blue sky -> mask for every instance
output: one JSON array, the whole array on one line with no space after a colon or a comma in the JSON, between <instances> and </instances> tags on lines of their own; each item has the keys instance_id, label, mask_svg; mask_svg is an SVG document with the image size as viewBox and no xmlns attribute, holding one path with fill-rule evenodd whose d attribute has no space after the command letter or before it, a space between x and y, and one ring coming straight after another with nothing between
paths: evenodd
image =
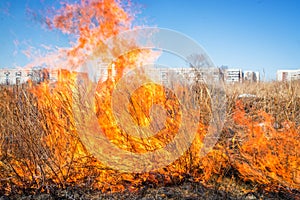
<instances>
[{"instance_id":1,"label":"blue sky","mask_svg":"<svg viewBox=\"0 0 300 200\"><path fill-rule=\"evenodd\" d=\"M137 15L137 24L154 25L158 27L173 29L189 36L198 42L206 51L217 66L224 65L234 68L241 68L245 70L258 70L261 72L265 71L266 80L275 79L275 74L277 69L300 69L300 1L296 0L184 0L164 0L160 1L150 0L132 0L134 2L142 5L141 14ZM12 67L25 65L29 60L23 55L22 50L27 46L32 46L38 49L42 49L41 45L66 46L69 44L69 38L56 31L49 31L42 28L37 20L32 18L32 15L28 15L28 8L37 12L46 6L51 5L51 1L31 0L0 0L0 67Z\"/></svg>"}]
</instances>

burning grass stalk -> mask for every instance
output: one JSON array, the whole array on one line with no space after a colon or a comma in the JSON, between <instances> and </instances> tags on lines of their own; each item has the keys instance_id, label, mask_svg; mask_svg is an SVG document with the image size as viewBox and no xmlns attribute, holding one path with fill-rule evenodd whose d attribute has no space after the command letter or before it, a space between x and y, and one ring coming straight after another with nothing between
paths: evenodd
<instances>
[{"instance_id":1,"label":"burning grass stalk","mask_svg":"<svg viewBox=\"0 0 300 200\"><path fill-rule=\"evenodd\" d=\"M282 187L299 190L300 178L300 158L298 150L300 146L299 129L300 119L299 82L285 83L269 83L233 85L227 88L227 115L226 124L219 140L214 149L203 158L198 157L211 115L209 98L202 89L198 90L201 113L201 122L195 140L189 150L180 158L170 165L151 173L135 174L117 172L102 164L89 154L77 135L71 108L72 97L67 82L57 84L53 89L47 85L43 85L13 89L12 87L1 87L0 110L0 128L1 132L0 141L1 146L0 155L0 170L1 193L11 193L19 191L18 189L29 189L35 191L45 191L52 186L63 188L70 186L89 187L106 191L120 191L125 189L136 190L145 183L150 183L158 185L179 184L188 178L194 181L214 185L234 176L236 180L249 181L254 185L258 184L271 190ZM238 95L246 91L258 97L238 99ZM137 152L136 146L131 144L131 140L127 138L128 147ZM145 144L145 148L149 150L149 144Z\"/></svg>"}]
</instances>

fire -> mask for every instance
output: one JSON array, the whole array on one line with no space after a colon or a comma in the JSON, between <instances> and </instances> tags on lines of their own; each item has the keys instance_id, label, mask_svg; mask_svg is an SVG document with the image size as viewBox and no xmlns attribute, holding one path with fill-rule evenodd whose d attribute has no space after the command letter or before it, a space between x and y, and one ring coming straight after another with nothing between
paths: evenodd
<instances>
[{"instance_id":1,"label":"fire","mask_svg":"<svg viewBox=\"0 0 300 200\"><path fill-rule=\"evenodd\" d=\"M115 170L103 164L93 156L82 142L77 131L73 111L74 98L73 93L78 87L77 82L79 76L84 77L88 75L75 70L89 59L109 54L118 55L123 45L136 45L130 41L123 41L118 45L112 48L104 45L104 40L131 28L132 17L123 8L120 2L112 0L94 1L81 0L80 4L65 4L53 18L47 18L46 22L49 27L58 29L67 34L73 34L79 37L76 43L71 49L64 49L63 58L67 60L67 67L57 62L56 66L59 73L58 81L53 85L46 82L36 85L32 84L24 91L19 91L17 96L9 100L13 94L9 91L4 91L0 100L7 111L7 116L12 116L11 121L0 122L8 125L10 129L5 129L2 133L0 140L2 147L0 153L1 182L16 185L22 188L34 188L44 191L53 183L59 187L76 186L99 189L105 192L114 192L126 190L135 191L144 183L163 184L180 183L187 177L191 177L196 182L207 183L217 176L219 182L223 180L228 169L233 168L238 171L240 179L251 181L255 183L270 185L270 189L282 186L300 190L300 157L298 151L300 144L300 128L294 123L287 121L282 129L278 130L273 127L273 118L266 112L253 110L247 114L241 101L237 101L232 117L235 129L233 136L223 136L213 150L201 159L199 153L203 145L203 139L208 131L210 112L209 95L197 102L201 108L201 119L198 124L196 137L187 152L174 162L165 167L146 173L126 173ZM144 52L136 50L116 58L109 69L107 81L97 83L96 89L94 113L97 117L99 126L103 129L106 137L115 145L124 150L140 154L162 148L172 140L178 131L183 114L180 108L180 103L173 92L162 86L154 83L147 83L132 92L125 86L121 89L129 94L129 102L125 107L134 125L150 130L156 134L147 133L140 136L131 134L134 130L133 126L124 127L117 123L127 122L128 118L116 120L112 109L113 93L117 83L128 69L133 69L142 56L149 56L149 51ZM201 86L201 95L205 94L206 88ZM189 88L178 88L183 93ZM113 66L116 71L114 76L111 71ZM190 109L191 113L198 111ZM249 113L256 113L252 117Z\"/></svg>"},{"instance_id":2,"label":"fire","mask_svg":"<svg viewBox=\"0 0 300 200\"><path fill-rule=\"evenodd\" d=\"M286 121L283 128L276 130L273 125L275 120L270 115L263 111L256 111L256 120L252 116L244 111L242 101L237 101L236 105L237 107L234 115L234 119L237 124L243 126L244 130L238 133L233 144L238 146L238 153L232 151L232 159L235 160L234 164L243 179L253 181L271 186L276 185L281 185L287 187L299 189L299 181L300 159L298 151L300 145L299 138L300 140L299 129L295 124ZM249 112L253 115L254 111L253 110Z\"/></svg>"},{"instance_id":3,"label":"fire","mask_svg":"<svg viewBox=\"0 0 300 200\"><path fill-rule=\"evenodd\" d=\"M117 125L113 116L111 101L112 94L110 93L106 96L97 95L96 97L97 103L97 115L99 120L98 122L105 132L106 136L115 144L118 145L122 144L121 148L132 151L141 153L157 149L162 147L172 139L174 134L177 133L180 115L179 110L179 103L172 92L167 96L165 90L167 89L153 83L150 83L137 89L131 96L130 103L127 107L128 107L129 116L131 116L136 125L149 128L160 130L159 132L152 136L148 134L148 137L141 137L131 136L130 133L136 131L133 129L131 130L127 128L127 133ZM168 113L165 120L165 124L160 125L161 129L159 129L158 124L153 124L153 120L150 114L150 110L153 105L161 106ZM103 92L103 87L99 88L99 92ZM161 113L163 115L156 115L156 117L161 117L165 115ZM125 118L123 124L130 119Z\"/></svg>"},{"instance_id":4,"label":"fire","mask_svg":"<svg viewBox=\"0 0 300 200\"><path fill-rule=\"evenodd\" d=\"M64 4L64 7L58 10L58 14L53 17L53 19L49 18L47 20L49 27L58 29L67 34L73 34L78 37L76 44L69 50L67 52L69 63L69 70L71 67L75 68L87 59L92 53L97 54L96 50L98 49L102 55L107 50L103 49L103 43L106 39L130 28L131 24L132 18L121 6L121 2L112 0L96 1L87 1L83 0L79 3L69 4Z\"/></svg>"}]
</instances>

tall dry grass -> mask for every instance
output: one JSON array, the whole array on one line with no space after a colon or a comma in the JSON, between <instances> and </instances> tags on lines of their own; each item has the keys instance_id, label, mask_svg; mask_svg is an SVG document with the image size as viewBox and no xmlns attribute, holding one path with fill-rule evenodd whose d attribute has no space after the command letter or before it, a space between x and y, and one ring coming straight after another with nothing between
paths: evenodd
<instances>
[{"instance_id":1,"label":"tall dry grass","mask_svg":"<svg viewBox=\"0 0 300 200\"><path fill-rule=\"evenodd\" d=\"M235 102L239 94L252 94L258 96L254 100L250 101L248 106L265 111L266 112L274 117L276 122L280 124L285 121L295 122L298 126L300 122L300 114L299 116L300 108L300 81L293 81L291 82L271 82L249 83L238 84L232 85L228 85L226 88L229 99L233 99L228 102Z\"/></svg>"},{"instance_id":2,"label":"tall dry grass","mask_svg":"<svg viewBox=\"0 0 300 200\"><path fill-rule=\"evenodd\" d=\"M230 85L226 85L227 107L227 115L224 128L218 142L213 150L201 159L199 153L211 114L210 101L204 86L199 86L197 92L202 97L198 99L201 110L201 126L194 142L189 150L179 159L172 164L153 173L137 174L129 174L117 172L99 163L85 148L77 134L72 115L71 102L68 88L64 88L67 84L59 85L55 90L48 87L39 90L38 96L35 88L27 86L0 87L0 172L1 193L19 192L20 188L38 191L44 191L52 187L63 187L72 186L97 188L106 191L112 190L116 191L131 188L137 188L143 183L160 184L178 184L187 177L192 177L193 181L199 181L207 184L225 182L228 178L243 181L250 181L249 185L266 185L270 188L285 187L299 190L300 173L299 168L300 164L298 152L299 147L300 103L300 81L281 83L277 82L265 83L250 83ZM268 158L267 154L276 155L270 159L279 158L278 162L264 164L257 162ZM256 98L239 98L238 96L243 93L254 94ZM270 122L266 130L262 122ZM283 169L277 169L276 164L284 165ZM280 141L260 143L266 139L272 141ZM288 134L286 139L282 133ZM251 147L258 146L257 150ZM262 111L266 114L261 116ZM237 104L240 100L243 103ZM264 135L264 131L269 134ZM289 165L290 161L294 165Z\"/></svg>"}]
</instances>

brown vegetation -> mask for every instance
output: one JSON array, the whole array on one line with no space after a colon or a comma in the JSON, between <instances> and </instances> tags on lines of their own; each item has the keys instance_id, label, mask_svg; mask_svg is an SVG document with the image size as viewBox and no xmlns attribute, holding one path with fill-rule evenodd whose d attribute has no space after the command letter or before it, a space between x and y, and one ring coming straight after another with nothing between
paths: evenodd
<instances>
[{"instance_id":1,"label":"brown vegetation","mask_svg":"<svg viewBox=\"0 0 300 200\"><path fill-rule=\"evenodd\" d=\"M68 81L72 81L72 74L68 74L68 78L52 87L46 84L35 86L1 87L0 108L0 142L1 146L0 153L0 195L6 195L31 193L50 193L53 187L62 189L70 187L85 189L95 189L104 193L125 191L138 192L142 188L151 188L180 185L187 182L201 185L240 196L261 191L280 192L294 194L294 198L299 198L300 182L300 157L299 153L300 143L300 86L299 82L285 83L263 83L226 86L227 100L227 115L225 125L220 138L214 149L203 158L198 157L206 130L208 121L204 116L210 116L208 101L202 98L202 115L198 133L190 149L179 159L168 166L150 173L142 173L138 174L118 172L102 164L89 153L78 136L74 122L71 105L72 99ZM238 95L243 93L250 93L258 96L249 98L239 98ZM127 140L127 145L135 141ZM156 138L166 141L168 138ZM116 142L124 141L120 139Z\"/></svg>"}]
</instances>

